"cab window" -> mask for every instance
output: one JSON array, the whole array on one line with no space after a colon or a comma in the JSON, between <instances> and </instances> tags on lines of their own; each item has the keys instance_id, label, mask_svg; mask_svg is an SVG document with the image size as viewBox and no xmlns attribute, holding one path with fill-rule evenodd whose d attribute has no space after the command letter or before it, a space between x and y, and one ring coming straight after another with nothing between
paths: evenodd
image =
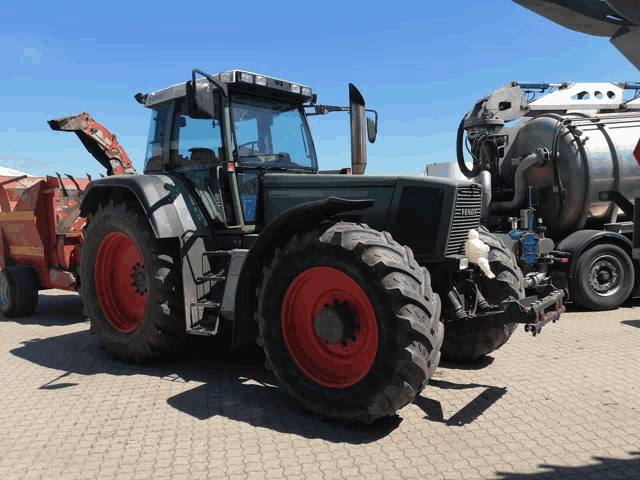
<instances>
[{"instance_id":1,"label":"cab window","mask_svg":"<svg viewBox=\"0 0 640 480\"><path fill-rule=\"evenodd\" d=\"M169 168L172 169L200 165L217 165L224 161L224 154L222 141L220 121L216 119L198 119L190 118L187 114L186 99L180 99L175 102L174 117L170 146L170 159Z\"/></svg>"},{"instance_id":2,"label":"cab window","mask_svg":"<svg viewBox=\"0 0 640 480\"><path fill-rule=\"evenodd\" d=\"M169 104L165 104L153 108L151 120L146 153L145 157L144 172L158 171L162 171L163 146L169 109Z\"/></svg>"}]
</instances>

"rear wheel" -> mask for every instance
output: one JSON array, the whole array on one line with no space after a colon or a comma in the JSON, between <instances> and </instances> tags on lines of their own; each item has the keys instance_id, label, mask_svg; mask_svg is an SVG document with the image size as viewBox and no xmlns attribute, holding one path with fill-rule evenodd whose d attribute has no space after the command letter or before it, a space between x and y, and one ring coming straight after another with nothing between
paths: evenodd
<instances>
[{"instance_id":1,"label":"rear wheel","mask_svg":"<svg viewBox=\"0 0 640 480\"><path fill-rule=\"evenodd\" d=\"M264 270L264 278L259 291L259 304L255 316L260 328L258 343L264 347L267 368L273 371L284 391L308 409L323 416L343 421L370 422L380 417L393 415L396 411L414 400L434 373L439 361L443 332L440 316L440 298L432 291L428 271L416 263L411 250L396 243L388 233L375 231L367 226L344 222L323 227L293 238L281 249L276 249L274 258Z\"/></svg>"},{"instance_id":2,"label":"rear wheel","mask_svg":"<svg viewBox=\"0 0 640 480\"><path fill-rule=\"evenodd\" d=\"M575 303L586 309L600 311L616 309L627 299L633 290L635 279L634 267L631 258L623 249L615 245L607 244L601 244L593 247L581 254L577 261L575 275L571 282L571 295Z\"/></svg>"},{"instance_id":3,"label":"rear wheel","mask_svg":"<svg viewBox=\"0 0 640 480\"><path fill-rule=\"evenodd\" d=\"M442 348L442 357L446 360L454 362L465 362L475 360L496 350L506 343L517 327L516 323L505 323L494 321L488 321L484 324L482 329L474 329L463 321L446 322L444 342ZM487 301L494 306L509 298L519 300L525 297L523 274L518 265L515 255L507 249L500 238L492 234L484 227L479 227L480 239L490 247L488 258L491 271L495 276L494 280L481 273L478 282L480 290Z\"/></svg>"},{"instance_id":4,"label":"rear wheel","mask_svg":"<svg viewBox=\"0 0 640 480\"><path fill-rule=\"evenodd\" d=\"M0 311L7 317L19 317L28 315L34 311L38 302L38 283L35 271L31 267L23 266L11 266L0 271Z\"/></svg>"},{"instance_id":5,"label":"rear wheel","mask_svg":"<svg viewBox=\"0 0 640 480\"><path fill-rule=\"evenodd\" d=\"M135 202L111 201L105 206L100 205L96 213L89 215L85 231L85 239L82 250L82 278L81 289L85 304L85 310L101 347L126 360L140 362L151 358L178 351L185 336L184 310L180 272L170 244L156 238L141 208Z\"/></svg>"}]
</instances>

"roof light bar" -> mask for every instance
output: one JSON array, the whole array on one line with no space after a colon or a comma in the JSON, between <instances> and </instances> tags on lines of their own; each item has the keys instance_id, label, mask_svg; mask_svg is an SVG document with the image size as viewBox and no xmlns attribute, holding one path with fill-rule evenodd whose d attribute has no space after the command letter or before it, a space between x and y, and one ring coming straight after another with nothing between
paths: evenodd
<instances>
[{"instance_id":1,"label":"roof light bar","mask_svg":"<svg viewBox=\"0 0 640 480\"><path fill-rule=\"evenodd\" d=\"M304 101L310 101L315 102L311 88L294 83L245 71L237 70L232 70L210 76L223 84L231 84L236 83L256 86L259 88L265 88L296 95L302 95ZM186 92L186 83L182 83L140 97L138 101L149 107L168 101L172 99L184 96ZM200 84L207 82L207 78L200 78L195 81Z\"/></svg>"}]
</instances>

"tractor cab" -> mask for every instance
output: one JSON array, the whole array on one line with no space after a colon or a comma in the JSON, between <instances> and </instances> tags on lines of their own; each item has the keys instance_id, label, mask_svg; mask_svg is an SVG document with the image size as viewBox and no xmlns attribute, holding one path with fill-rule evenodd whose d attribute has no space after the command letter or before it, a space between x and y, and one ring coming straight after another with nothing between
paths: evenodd
<instances>
[{"instance_id":1,"label":"tractor cab","mask_svg":"<svg viewBox=\"0 0 640 480\"><path fill-rule=\"evenodd\" d=\"M325 114L334 111L356 111L352 115L352 136L356 135L360 174L364 172L364 102L356 89L349 108L315 104L316 97L308 87L299 84L238 70L211 76L194 69L191 81L173 86L147 95L137 94L136 99L146 107L153 110L144 169L145 174L170 173L187 179L197 192L212 222L228 230L254 231L257 218L257 203L259 187L262 176L269 171L300 174L318 174L318 164L314 145L307 120L308 115ZM371 121L369 126L369 140L375 139L376 122ZM196 80L196 73L205 77Z\"/></svg>"}]
</instances>

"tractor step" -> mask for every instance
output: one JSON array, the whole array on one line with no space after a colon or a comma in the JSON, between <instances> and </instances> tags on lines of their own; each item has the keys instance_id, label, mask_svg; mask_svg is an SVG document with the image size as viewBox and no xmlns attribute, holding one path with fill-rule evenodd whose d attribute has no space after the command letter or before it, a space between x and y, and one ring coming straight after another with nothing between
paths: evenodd
<instances>
[{"instance_id":1,"label":"tractor step","mask_svg":"<svg viewBox=\"0 0 640 480\"><path fill-rule=\"evenodd\" d=\"M226 275L203 275L205 276L197 277L196 280L196 284L200 284L204 283L208 281L223 281L227 279Z\"/></svg>"},{"instance_id":2,"label":"tractor step","mask_svg":"<svg viewBox=\"0 0 640 480\"><path fill-rule=\"evenodd\" d=\"M222 316L223 300L228 304L230 300L225 297L230 273L234 286L237 279L244 255L240 256L240 264L237 260L233 264L234 250L201 250L197 254L200 258L201 263L200 268L183 268L183 282L189 286L189 294L185 295L186 330L188 334L213 336L219 333L223 320Z\"/></svg>"},{"instance_id":3,"label":"tractor step","mask_svg":"<svg viewBox=\"0 0 640 480\"><path fill-rule=\"evenodd\" d=\"M208 301L198 301L200 302L195 302L191 304L192 307L209 308L214 309L218 309L220 306L220 304L216 302Z\"/></svg>"},{"instance_id":4,"label":"tractor step","mask_svg":"<svg viewBox=\"0 0 640 480\"><path fill-rule=\"evenodd\" d=\"M191 334L208 336L217 335L219 324L219 315L220 303L209 301L199 301L191 304L192 318L194 317L193 312L194 309L202 309L215 310L215 315L208 315L205 313L202 320L188 328L187 329L187 333Z\"/></svg>"}]
</instances>

